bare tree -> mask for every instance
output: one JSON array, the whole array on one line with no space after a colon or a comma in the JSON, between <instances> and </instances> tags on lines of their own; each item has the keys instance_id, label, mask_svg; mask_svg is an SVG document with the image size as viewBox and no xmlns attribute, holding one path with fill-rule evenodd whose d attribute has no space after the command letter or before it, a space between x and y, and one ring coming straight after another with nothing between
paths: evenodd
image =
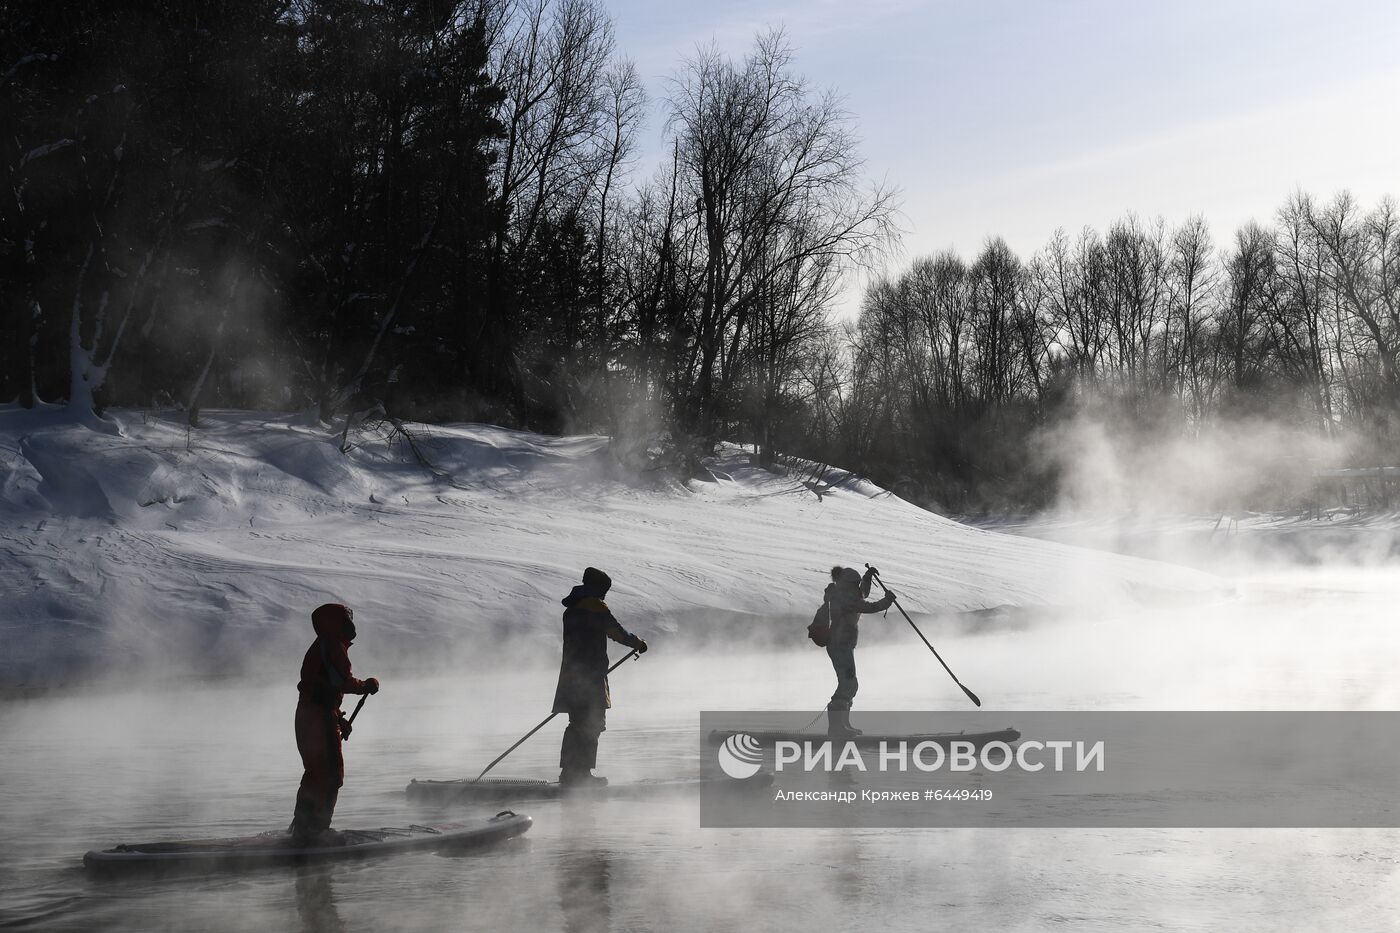
<instances>
[{"instance_id":1,"label":"bare tree","mask_svg":"<svg viewBox=\"0 0 1400 933\"><path fill-rule=\"evenodd\" d=\"M1279 333L1278 350L1281 364L1308 393L1318 429L1325 436L1331 435L1335 427L1333 404L1333 374L1328 349L1333 340L1328 311L1333 291L1329 286L1326 271L1327 261L1323 246L1308 219L1313 210L1310 198L1300 192L1292 196L1279 211L1274 232L1274 249L1286 292L1275 313L1275 323Z\"/></svg>"},{"instance_id":2,"label":"bare tree","mask_svg":"<svg viewBox=\"0 0 1400 933\"><path fill-rule=\"evenodd\" d=\"M1168 265L1168 302L1163 335L1161 385L1188 404L1193 421L1199 422L1203 418L1213 392L1212 374L1208 372L1204 345L1216 295L1216 276L1210 234L1204 219L1198 216L1190 219L1170 237Z\"/></svg>"},{"instance_id":3,"label":"bare tree","mask_svg":"<svg viewBox=\"0 0 1400 933\"><path fill-rule=\"evenodd\" d=\"M1339 344L1355 347L1351 354L1362 371L1350 371L1347 378L1357 403L1375 405L1383 412L1389 412L1400 399L1400 375L1396 358L1400 336L1400 218L1394 201L1386 197L1370 214L1363 214L1353 198L1345 192L1324 208L1310 207L1307 211L1308 224L1317 237L1326 255L1325 274L1349 320L1339 336ZM1368 369L1374 371L1375 392L1361 392L1359 386Z\"/></svg>"},{"instance_id":4,"label":"bare tree","mask_svg":"<svg viewBox=\"0 0 1400 933\"><path fill-rule=\"evenodd\" d=\"M703 435L713 435L727 413L726 401L737 373L744 333L761 297L778 281L808 263L861 261L879 250L891 237L894 193L882 188L862 190L861 163L849 119L832 93L818 94L793 70L791 52L781 32L762 34L747 59L737 64L714 48L702 49L672 83L669 125L678 143L682 203L693 203L702 231L703 287L694 327L695 341L686 367L694 384L682 414Z\"/></svg>"},{"instance_id":5,"label":"bare tree","mask_svg":"<svg viewBox=\"0 0 1400 933\"><path fill-rule=\"evenodd\" d=\"M1279 283L1271 238L1260 225L1250 223L1236 233L1234 249L1225 257L1224 299L1219 310L1219 331L1227 377L1231 388L1238 392L1259 386L1265 378L1273 347L1268 325L1270 310L1275 303Z\"/></svg>"}]
</instances>

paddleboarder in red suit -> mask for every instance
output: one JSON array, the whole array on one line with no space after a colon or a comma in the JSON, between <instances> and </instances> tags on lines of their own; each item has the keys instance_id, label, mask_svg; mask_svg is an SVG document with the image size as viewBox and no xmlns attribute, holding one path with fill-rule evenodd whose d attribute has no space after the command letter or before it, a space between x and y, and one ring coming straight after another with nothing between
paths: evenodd
<instances>
[{"instance_id":1,"label":"paddleboarder in red suit","mask_svg":"<svg viewBox=\"0 0 1400 933\"><path fill-rule=\"evenodd\" d=\"M330 826L339 791L344 781L343 740L349 736L351 727L340 707L345 694L375 694L380 688L376 678L361 680L354 677L347 652L356 635L352 610L343 604L324 604L312 613L313 627L317 637L304 656L298 688L299 698L295 716L295 735L304 770L297 796L290 830L295 846L335 843Z\"/></svg>"}]
</instances>

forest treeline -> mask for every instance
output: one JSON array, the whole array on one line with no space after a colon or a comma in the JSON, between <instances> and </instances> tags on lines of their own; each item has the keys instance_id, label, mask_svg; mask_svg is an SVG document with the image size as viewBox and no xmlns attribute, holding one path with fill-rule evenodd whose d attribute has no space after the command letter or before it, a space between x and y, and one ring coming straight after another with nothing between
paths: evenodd
<instances>
[{"instance_id":1,"label":"forest treeline","mask_svg":"<svg viewBox=\"0 0 1400 933\"><path fill-rule=\"evenodd\" d=\"M880 247L890 234L891 194L864 182L849 116L797 74L781 33L766 34L739 60L704 47L678 66L661 102L666 159L650 168L635 164L648 104L636 67L616 52L612 21L597 0L283 0L75 3L0 4L7 27L0 86L5 132L3 397L72 399L75 405L179 403L197 423L200 405L317 407L326 420L376 401L405 418L492 420L544 429L607 427L641 410L697 438L729 433L754 390L776 400L794 371L794 346L822 324L843 263Z\"/></svg>"},{"instance_id":2,"label":"forest treeline","mask_svg":"<svg viewBox=\"0 0 1400 933\"><path fill-rule=\"evenodd\" d=\"M1059 232L1034 256L1019 258L1001 239L993 239L970 261L950 252L915 260L909 270L871 286L849 339L852 357L838 405L823 410L816 435L855 463L869 464L905 492L955 511L1048 505L1055 500L1062 457L1046 455L1059 431L1083 417L1111 426L1117 451L1152 451L1208 434L1218 450L1220 437L1264 422L1278 429L1269 450L1236 451L1260 477L1234 486L1227 501L1199 501L1205 507L1243 507L1249 496L1303 483L1317 467L1394 464L1400 381L1400 211L1389 198L1368 209L1344 193L1323 204L1299 192L1286 200L1270 224L1248 223L1223 244L1213 243L1204 218L1195 217L1176 227L1127 215L1105 231Z\"/></svg>"},{"instance_id":3,"label":"forest treeline","mask_svg":"<svg viewBox=\"0 0 1400 933\"><path fill-rule=\"evenodd\" d=\"M683 461L719 438L752 442L770 464L780 451L855 468L928 504L950 509L1043 504L1054 494L1055 463L1044 455L1044 435L1086 411L1121 420L1127 432L1187 434L1238 417L1274 418L1317 436L1361 439L1366 457L1391 450L1400 334L1400 254L1395 206L1290 198L1274 220L1213 244L1201 218L1177 228L1127 217L1102 233L1061 234L1027 258L993 238L975 258L940 253L867 287L856 322L833 314L846 275L889 262L896 243L895 192L866 178L854 123L836 95L803 79L780 32L761 34L741 57L699 47L649 99L638 71L617 49L610 15L598 0L204 0L0 2L0 326L0 399L63 401L80 413L115 406L178 408L197 427L201 407L313 409L332 424L370 409L413 420L481 420L548 431L594 430L651 443L664 430Z\"/></svg>"}]
</instances>

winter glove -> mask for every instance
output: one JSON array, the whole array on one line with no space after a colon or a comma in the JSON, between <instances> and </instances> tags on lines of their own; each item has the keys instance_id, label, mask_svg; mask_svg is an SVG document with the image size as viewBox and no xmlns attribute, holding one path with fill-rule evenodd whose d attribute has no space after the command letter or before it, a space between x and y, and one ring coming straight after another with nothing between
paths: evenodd
<instances>
[{"instance_id":1,"label":"winter glove","mask_svg":"<svg viewBox=\"0 0 1400 933\"><path fill-rule=\"evenodd\" d=\"M378 694L380 688L380 684L377 678L371 677L364 680L365 692L370 695Z\"/></svg>"},{"instance_id":2,"label":"winter glove","mask_svg":"<svg viewBox=\"0 0 1400 933\"><path fill-rule=\"evenodd\" d=\"M338 716L338 725L342 740L348 740L352 732L352 728L351 724L343 714Z\"/></svg>"},{"instance_id":3,"label":"winter glove","mask_svg":"<svg viewBox=\"0 0 1400 933\"><path fill-rule=\"evenodd\" d=\"M640 654L644 654L648 649L647 643L639 637L634 636L631 643L631 647L635 649Z\"/></svg>"}]
</instances>

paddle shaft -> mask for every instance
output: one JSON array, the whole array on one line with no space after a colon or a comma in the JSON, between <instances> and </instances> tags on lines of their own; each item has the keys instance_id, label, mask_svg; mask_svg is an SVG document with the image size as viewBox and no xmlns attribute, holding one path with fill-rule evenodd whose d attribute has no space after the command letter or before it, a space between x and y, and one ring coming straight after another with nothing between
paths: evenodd
<instances>
[{"instance_id":1,"label":"paddle shaft","mask_svg":"<svg viewBox=\"0 0 1400 933\"><path fill-rule=\"evenodd\" d=\"M363 706L369 694L361 694L360 699L351 714L346 721L346 726L352 725L354 720ZM348 728L342 739L344 741L348 741L350 734Z\"/></svg>"},{"instance_id":2,"label":"paddle shaft","mask_svg":"<svg viewBox=\"0 0 1400 933\"><path fill-rule=\"evenodd\" d=\"M949 675L975 705L979 707L982 705L980 699L957 678L933 646L899 603L897 597L892 601L896 607ZM873 575L875 580L881 587L882 591L889 592L876 571ZM871 569L869 564L866 564L867 571Z\"/></svg>"},{"instance_id":3,"label":"paddle shaft","mask_svg":"<svg viewBox=\"0 0 1400 933\"><path fill-rule=\"evenodd\" d=\"M559 713L557 711L552 713L533 728L503 753L495 759L474 779L473 783L479 782L492 768L545 726ZM638 650L634 649L607 669L606 675L611 673L628 660L639 655Z\"/></svg>"}]
</instances>

